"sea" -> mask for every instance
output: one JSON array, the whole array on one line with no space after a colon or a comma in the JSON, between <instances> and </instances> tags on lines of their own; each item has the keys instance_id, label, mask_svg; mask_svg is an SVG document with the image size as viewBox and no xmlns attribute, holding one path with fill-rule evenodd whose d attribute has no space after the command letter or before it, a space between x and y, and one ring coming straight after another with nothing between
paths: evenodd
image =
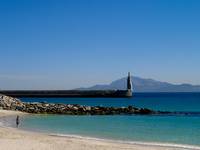
<instances>
[{"instance_id":1,"label":"sea","mask_svg":"<svg viewBox=\"0 0 200 150\"><path fill-rule=\"evenodd\" d=\"M21 98L22 101L27 102L43 102L54 103L77 104L91 106L110 106L117 107L128 106L130 105L142 108L149 108L154 110L167 111L190 112L190 113L171 115L119 115L97 116L79 116L57 115L33 115L23 116L21 119L20 129L29 130L47 133L55 135L85 137L103 139L114 140L124 142L141 142L173 144L178 144L200 146L200 93L134 93L132 98ZM12 126L15 118L5 121L8 125Z\"/></svg>"}]
</instances>

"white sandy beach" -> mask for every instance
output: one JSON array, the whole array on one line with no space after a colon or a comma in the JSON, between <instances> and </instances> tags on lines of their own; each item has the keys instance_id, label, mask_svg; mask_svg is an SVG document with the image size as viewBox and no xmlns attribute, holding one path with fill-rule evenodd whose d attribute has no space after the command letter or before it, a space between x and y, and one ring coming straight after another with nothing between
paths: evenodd
<instances>
[{"instance_id":1,"label":"white sandy beach","mask_svg":"<svg viewBox=\"0 0 200 150\"><path fill-rule=\"evenodd\" d=\"M179 145L178 145L156 144L134 143L128 144L104 140L91 139L85 138L68 137L64 137L48 135L43 133L39 133L24 131L17 129L8 127L0 126L0 150L173 150L194 149L200 149L200 148L196 147L186 147ZM20 112L12 111L0 110L0 117L5 117L11 115L22 115L24 114Z\"/></svg>"}]
</instances>

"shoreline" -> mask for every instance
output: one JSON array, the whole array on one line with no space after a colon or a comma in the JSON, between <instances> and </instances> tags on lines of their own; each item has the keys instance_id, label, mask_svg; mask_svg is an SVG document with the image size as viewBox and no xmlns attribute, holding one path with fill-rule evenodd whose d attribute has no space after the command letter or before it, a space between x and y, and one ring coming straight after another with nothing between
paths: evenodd
<instances>
[{"instance_id":1,"label":"shoreline","mask_svg":"<svg viewBox=\"0 0 200 150\"><path fill-rule=\"evenodd\" d=\"M15 147L17 149L16 150L20 149L24 150L21 148L20 141L29 143L25 149L28 149L30 145L30 149L45 149L47 148L51 150L72 149L85 149L89 150L96 149L102 150L101 149L117 150L119 149L136 150L174 150L174 149L178 150L187 149L196 150L200 150L200 147L195 145L174 144L172 143L143 142L135 141L127 141L113 140L97 138L81 136L77 135L56 134L46 133L41 133L14 128L1 125L0 126L0 144L3 145L3 150L4 150ZM26 113L24 113L16 111L0 110L0 117L6 117L16 115L26 115ZM73 144L69 144L70 142L75 143ZM55 148L50 148L52 146ZM10 147L8 146L13 146L14 147Z\"/></svg>"},{"instance_id":2,"label":"shoreline","mask_svg":"<svg viewBox=\"0 0 200 150\"><path fill-rule=\"evenodd\" d=\"M126 144L135 145L152 146L166 147L173 148L178 148L191 149L200 150L200 146L194 145L181 144L171 143L154 142L150 142L136 141L130 141L116 140L108 139L98 138L86 136L77 135L63 134L48 134L46 135L57 137L62 137L78 139L85 139L89 140L100 141L114 143Z\"/></svg>"}]
</instances>

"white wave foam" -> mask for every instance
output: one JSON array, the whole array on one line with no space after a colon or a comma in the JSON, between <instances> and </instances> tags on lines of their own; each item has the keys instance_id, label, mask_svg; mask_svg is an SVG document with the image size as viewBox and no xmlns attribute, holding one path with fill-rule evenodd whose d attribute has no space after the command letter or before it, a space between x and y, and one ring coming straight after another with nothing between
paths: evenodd
<instances>
[{"instance_id":1,"label":"white wave foam","mask_svg":"<svg viewBox=\"0 0 200 150\"><path fill-rule=\"evenodd\" d=\"M90 140L103 141L115 143L130 144L138 145L151 146L168 147L176 148L180 148L192 150L200 150L200 146L191 145L183 144L168 143L150 142L134 141L127 141L117 140L113 140L98 138L91 137L78 135L62 134L49 134L50 136L54 136L65 137L72 138L85 139Z\"/></svg>"}]
</instances>

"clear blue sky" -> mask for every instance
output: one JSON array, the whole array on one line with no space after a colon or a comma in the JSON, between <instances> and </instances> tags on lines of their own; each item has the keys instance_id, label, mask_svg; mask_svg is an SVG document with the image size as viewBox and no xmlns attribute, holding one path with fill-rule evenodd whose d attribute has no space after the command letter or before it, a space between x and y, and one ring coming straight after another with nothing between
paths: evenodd
<instances>
[{"instance_id":1,"label":"clear blue sky","mask_svg":"<svg viewBox=\"0 0 200 150\"><path fill-rule=\"evenodd\" d=\"M190 0L0 0L0 89L68 89L83 86L89 86L98 83L108 83L113 80L126 76L128 71L137 76L175 83L185 83L200 84L200 1Z\"/></svg>"}]
</instances>

